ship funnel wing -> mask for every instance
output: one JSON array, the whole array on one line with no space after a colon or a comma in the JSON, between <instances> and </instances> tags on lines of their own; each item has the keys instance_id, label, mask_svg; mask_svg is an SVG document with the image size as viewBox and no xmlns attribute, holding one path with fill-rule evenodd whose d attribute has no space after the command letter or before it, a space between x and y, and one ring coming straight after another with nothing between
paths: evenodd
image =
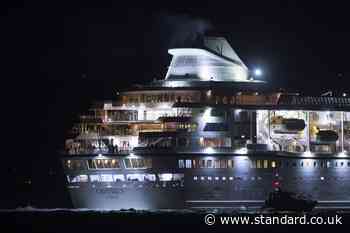
<instances>
[{"instance_id":1,"label":"ship funnel wing","mask_svg":"<svg viewBox=\"0 0 350 233\"><path fill-rule=\"evenodd\" d=\"M211 51L223 57L228 58L228 59L236 62L243 66L246 69L248 69L242 61L237 54L230 45L225 38L221 37L205 37L204 40L204 47L210 51Z\"/></svg>"},{"instance_id":2,"label":"ship funnel wing","mask_svg":"<svg viewBox=\"0 0 350 233\"><path fill-rule=\"evenodd\" d=\"M187 81L185 80L194 81L204 81L237 82L248 82L248 69L229 44L225 38L217 37L205 37L202 45L194 48L181 48L169 49L169 54L173 55L173 57L166 76L166 80Z\"/></svg>"}]
</instances>

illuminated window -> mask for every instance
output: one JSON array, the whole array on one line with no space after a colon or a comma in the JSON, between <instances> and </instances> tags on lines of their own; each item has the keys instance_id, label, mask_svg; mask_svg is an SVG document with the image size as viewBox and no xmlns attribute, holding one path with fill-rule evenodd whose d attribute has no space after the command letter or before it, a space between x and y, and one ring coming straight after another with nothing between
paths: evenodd
<instances>
[{"instance_id":1,"label":"illuminated window","mask_svg":"<svg viewBox=\"0 0 350 233\"><path fill-rule=\"evenodd\" d=\"M219 180L219 177L215 177L215 180Z\"/></svg>"},{"instance_id":2,"label":"illuminated window","mask_svg":"<svg viewBox=\"0 0 350 233\"><path fill-rule=\"evenodd\" d=\"M69 170L72 169L72 165L71 160L68 160L64 163L65 169Z\"/></svg>"},{"instance_id":3,"label":"illuminated window","mask_svg":"<svg viewBox=\"0 0 350 233\"><path fill-rule=\"evenodd\" d=\"M184 180L184 174L176 173L174 174L173 175L173 181L180 181Z\"/></svg>"},{"instance_id":4,"label":"illuminated window","mask_svg":"<svg viewBox=\"0 0 350 233\"><path fill-rule=\"evenodd\" d=\"M220 168L220 160L215 160L214 163L214 168Z\"/></svg>"},{"instance_id":5,"label":"illuminated window","mask_svg":"<svg viewBox=\"0 0 350 233\"><path fill-rule=\"evenodd\" d=\"M103 169L104 168L102 160L98 159L96 160L95 161L96 167L99 169Z\"/></svg>"},{"instance_id":6,"label":"illuminated window","mask_svg":"<svg viewBox=\"0 0 350 233\"><path fill-rule=\"evenodd\" d=\"M331 166L331 162L329 161L327 161L327 168L330 168Z\"/></svg>"},{"instance_id":7,"label":"illuminated window","mask_svg":"<svg viewBox=\"0 0 350 233\"><path fill-rule=\"evenodd\" d=\"M67 170L75 170L79 171L80 170L84 170L84 165L85 161L81 160L68 160L64 162L64 168Z\"/></svg>"},{"instance_id":8,"label":"illuminated window","mask_svg":"<svg viewBox=\"0 0 350 233\"><path fill-rule=\"evenodd\" d=\"M101 179L101 182L113 182L113 178L112 174L102 174L100 175Z\"/></svg>"},{"instance_id":9,"label":"illuminated window","mask_svg":"<svg viewBox=\"0 0 350 233\"><path fill-rule=\"evenodd\" d=\"M207 160L207 168L212 168L213 167L213 163L212 160Z\"/></svg>"},{"instance_id":10,"label":"illuminated window","mask_svg":"<svg viewBox=\"0 0 350 233\"><path fill-rule=\"evenodd\" d=\"M256 168L261 168L262 167L261 164L261 160L257 160L256 163Z\"/></svg>"},{"instance_id":11,"label":"illuminated window","mask_svg":"<svg viewBox=\"0 0 350 233\"><path fill-rule=\"evenodd\" d=\"M161 174L158 174L159 180L162 181L172 181L173 179L173 174L169 173L165 173Z\"/></svg>"},{"instance_id":12,"label":"illuminated window","mask_svg":"<svg viewBox=\"0 0 350 233\"><path fill-rule=\"evenodd\" d=\"M119 169L120 167L120 165L119 160L113 159L106 159L102 160L100 159L97 159L93 160L88 160L88 168L91 169Z\"/></svg>"},{"instance_id":13,"label":"illuminated window","mask_svg":"<svg viewBox=\"0 0 350 233\"><path fill-rule=\"evenodd\" d=\"M94 175L89 175L90 181L93 182L100 182L101 178L100 180L100 175L96 174L92 174Z\"/></svg>"},{"instance_id":14,"label":"illuminated window","mask_svg":"<svg viewBox=\"0 0 350 233\"><path fill-rule=\"evenodd\" d=\"M192 160L192 166L193 168L197 168L197 162L196 164L197 161L196 160Z\"/></svg>"},{"instance_id":15,"label":"illuminated window","mask_svg":"<svg viewBox=\"0 0 350 233\"><path fill-rule=\"evenodd\" d=\"M131 158L132 167L135 168L144 168L145 166L144 164L144 160L142 159L133 158L132 160Z\"/></svg>"},{"instance_id":16,"label":"illuminated window","mask_svg":"<svg viewBox=\"0 0 350 233\"><path fill-rule=\"evenodd\" d=\"M125 168L130 169L128 168L132 168L131 161L130 159L124 159L124 162Z\"/></svg>"},{"instance_id":17,"label":"illuminated window","mask_svg":"<svg viewBox=\"0 0 350 233\"><path fill-rule=\"evenodd\" d=\"M232 160L228 160L227 167L229 168L233 168L234 166L234 161Z\"/></svg>"},{"instance_id":18,"label":"illuminated window","mask_svg":"<svg viewBox=\"0 0 350 233\"><path fill-rule=\"evenodd\" d=\"M120 168L120 165L119 160L113 159L111 161L111 168Z\"/></svg>"},{"instance_id":19,"label":"illuminated window","mask_svg":"<svg viewBox=\"0 0 350 233\"><path fill-rule=\"evenodd\" d=\"M209 180L212 180L212 177L210 176L206 178Z\"/></svg>"},{"instance_id":20,"label":"illuminated window","mask_svg":"<svg viewBox=\"0 0 350 233\"><path fill-rule=\"evenodd\" d=\"M79 175L80 182L88 182L88 176L86 175Z\"/></svg>"},{"instance_id":21,"label":"illuminated window","mask_svg":"<svg viewBox=\"0 0 350 233\"><path fill-rule=\"evenodd\" d=\"M205 168L205 160L201 159L203 160L199 160L200 168Z\"/></svg>"},{"instance_id":22,"label":"illuminated window","mask_svg":"<svg viewBox=\"0 0 350 233\"><path fill-rule=\"evenodd\" d=\"M86 175L69 175L68 174L67 179L69 183L73 183L88 182L88 176Z\"/></svg>"},{"instance_id":23,"label":"illuminated window","mask_svg":"<svg viewBox=\"0 0 350 233\"><path fill-rule=\"evenodd\" d=\"M226 180L226 177L222 177L222 180Z\"/></svg>"},{"instance_id":24,"label":"illuminated window","mask_svg":"<svg viewBox=\"0 0 350 233\"><path fill-rule=\"evenodd\" d=\"M124 163L126 168L129 169L145 169L152 168L152 160L150 159L132 158L130 159L124 159Z\"/></svg>"},{"instance_id":25,"label":"illuminated window","mask_svg":"<svg viewBox=\"0 0 350 233\"><path fill-rule=\"evenodd\" d=\"M145 174L144 176L144 180L147 181L156 181L156 175L154 174Z\"/></svg>"},{"instance_id":26,"label":"illuminated window","mask_svg":"<svg viewBox=\"0 0 350 233\"><path fill-rule=\"evenodd\" d=\"M271 161L271 166L272 168L276 168L276 161Z\"/></svg>"},{"instance_id":27,"label":"illuminated window","mask_svg":"<svg viewBox=\"0 0 350 233\"><path fill-rule=\"evenodd\" d=\"M199 178L196 176L194 176L193 179L196 180Z\"/></svg>"},{"instance_id":28,"label":"illuminated window","mask_svg":"<svg viewBox=\"0 0 350 233\"><path fill-rule=\"evenodd\" d=\"M191 168L191 162L192 164L191 160L188 160L187 158L186 162L185 166L186 164L186 168Z\"/></svg>"},{"instance_id":29,"label":"illuminated window","mask_svg":"<svg viewBox=\"0 0 350 233\"><path fill-rule=\"evenodd\" d=\"M179 168L184 168L185 167L184 160L178 160L178 164Z\"/></svg>"},{"instance_id":30,"label":"illuminated window","mask_svg":"<svg viewBox=\"0 0 350 233\"><path fill-rule=\"evenodd\" d=\"M227 168L227 160L226 159L222 159L221 161L220 159L220 168Z\"/></svg>"}]
</instances>

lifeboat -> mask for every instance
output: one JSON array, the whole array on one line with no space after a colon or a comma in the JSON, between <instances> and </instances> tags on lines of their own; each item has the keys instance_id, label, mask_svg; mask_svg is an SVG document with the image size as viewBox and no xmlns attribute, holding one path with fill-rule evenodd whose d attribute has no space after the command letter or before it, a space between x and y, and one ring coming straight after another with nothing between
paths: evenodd
<instances>
[{"instance_id":1,"label":"lifeboat","mask_svg":"<svg viewBox=\"0 0 350 233\"><path fill-rule=\"evenodd\" d=\"M339 137L337 132L333 130L319 130L317 134L316 135L316 139L318 143L335 143L338 139Z\"/></svg>"},{"instance_id":2,"label":"lifeboat","mask_svg":"<svg viewBox=\"0 0 350 233\"><path fill-rule=\"evenodd\" d=\"M305 129L306 125L304 120L303 119L291 118L284 118L280 116L276 117L271 120L271 126L273 130L274 133L294 134L296 134Z\"/></svg>"}]
</instances>

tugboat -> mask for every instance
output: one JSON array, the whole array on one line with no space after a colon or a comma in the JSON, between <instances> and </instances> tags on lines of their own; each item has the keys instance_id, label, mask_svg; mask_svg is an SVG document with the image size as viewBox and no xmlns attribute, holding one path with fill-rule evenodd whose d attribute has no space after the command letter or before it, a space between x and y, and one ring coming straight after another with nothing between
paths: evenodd
<instances>
[{"instance_id":1,"label":"tugboat","mask_svg":"<svg viewBox=\"0 0 350 233\"><path fill-rule=\"evenodd\" d=\"M281 211L305 211L307 212L312 211L318 202L314 200L309 199L301 195L298 195L292 192L290 192L282 191L280 187L276 187L273 192L270 192L268 198L265 202L263 209L269 209Z\"/></svg>"}]
</instances>

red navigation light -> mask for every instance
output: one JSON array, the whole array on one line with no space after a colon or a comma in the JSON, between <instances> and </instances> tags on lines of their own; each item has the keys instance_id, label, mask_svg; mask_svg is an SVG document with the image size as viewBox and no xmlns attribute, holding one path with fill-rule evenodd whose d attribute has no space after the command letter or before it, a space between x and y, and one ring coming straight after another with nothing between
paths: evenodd
<instances>
[{"instance_id":1,"label":"red navigation light","mask_svg":"<svg viewBox=\"0 0 350 233\"><path fill-rule=\"evenodd\" d=\"M273 184L274 189L275 188L280 186L280 182L278 181L274 181Z\"/></svg>"}]
</instances>

